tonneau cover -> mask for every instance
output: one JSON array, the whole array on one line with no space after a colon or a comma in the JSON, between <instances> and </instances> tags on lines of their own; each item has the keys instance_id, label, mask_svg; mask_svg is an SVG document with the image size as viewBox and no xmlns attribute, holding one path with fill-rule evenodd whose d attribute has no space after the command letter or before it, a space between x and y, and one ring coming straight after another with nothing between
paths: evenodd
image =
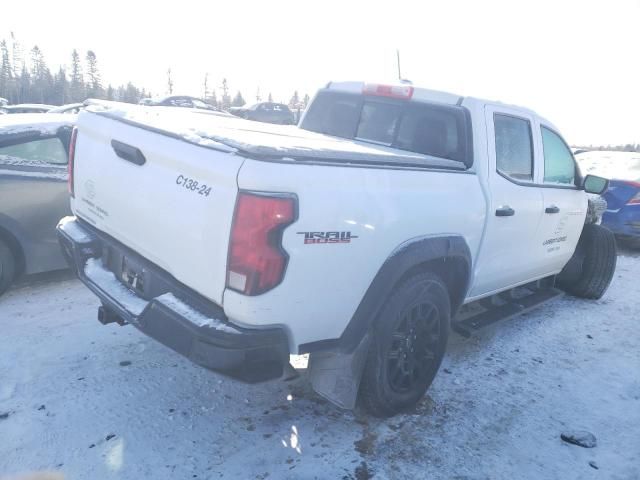
<instances>
[{"instance_id":1,"label":"tonneau cover","mask_svg":"<svg viewBox=\"0 0 640 480\"><path fill-rule=\"evenodd\" d=\"M383 164L452 169L465 169L460 162L436 158L379 145L334 137L304 130L294 126L276 125L245 120L222 113L194 109L132 105L115 102L94 102L87 110L104 116L209 148L269 159L299 161L320 161L348 163Z\"/></svg>"}]
</instances>

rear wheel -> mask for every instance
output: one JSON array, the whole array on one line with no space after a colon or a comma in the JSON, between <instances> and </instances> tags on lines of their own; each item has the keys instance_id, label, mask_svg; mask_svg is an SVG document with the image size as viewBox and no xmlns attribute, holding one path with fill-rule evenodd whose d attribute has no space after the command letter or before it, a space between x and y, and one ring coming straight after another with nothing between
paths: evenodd
<instances>
[{"instance_id":1,"label":"rear wheel","mask_svg":"<svg viewBox=\"0 0 640 480\"><path fill-rule=\"evenodd\" d=\"M450 301L446 287L440 278L433 273L427 272L409 278L396 288L389 298L373 326L373 340L369 351L360 389L359 398L363 407L376 416L390 416L412 407L422 398L437 372L443 358L448 337L450 318Z\"/></svg>"},{"instance_id":2,"label":"rear wheel","mask_svg":"<svg viewBox=\"0 0 640 480\"><path fill-rule=\"evenodd\" d=\"M10 286L14 279L16 271L16 260L9 246L0 238L0 295L2 295Z\"/></svg>"},{"instance_id":3,"label":"rear wheel","mask_svg":"<svg viewBox=\"0 0 640 480\"><path fill-rule=\"evenodd\" d=\"M604 295L613 277L616 268L617 254L616 243L614 234L606 228L595 224L586 224L584 228L573 256L569 262L558 276L558 285L568 293L581 298L598 299Z\"/></svg>"}]
</instances>

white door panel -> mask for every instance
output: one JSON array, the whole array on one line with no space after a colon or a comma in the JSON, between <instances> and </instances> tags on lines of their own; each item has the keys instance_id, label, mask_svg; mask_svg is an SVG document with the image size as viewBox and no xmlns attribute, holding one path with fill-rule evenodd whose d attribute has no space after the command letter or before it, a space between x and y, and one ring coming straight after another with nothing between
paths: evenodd
<instances>
[{"instance_id":1,"label":"white door panel","mask_svg":"<svg viewBox=\"0 0 640 480\"><path fill-rule=\"evenodd\" d=\"M535 246L543 208L543 195L540 188L532 184L536 174L535 165L528 185L525 179L516 180L498 171L496 159L496 131L493 118L496 114L527 121L530 131L535 119L504 107L487 106L485 110L488 145L488 171L487 175L491 200L485 236L474 274L474 280L469 297L475 297L535 278L540 272ZM535 142L531 142L530 150L535 159L536 149ZM510 216L499 216L508 212Z\"/></svg>"},{"instance_id":2,"label":"white door panel","mask_svg":"<svg viewBox=\"0 0 640 480\"><path fill-rule=\"evenodd\" d=\"M583 190L574 187L575 177L571 183L566 184L570 180L561 176L562 167L548 165L544 156L554 157L554 148L561 150L556 155L564 153L567 162L572 164L575 176L576 165L570 150L559 135L551 126L544 125L537 121L535 131L535 136L542 154L539 181L543 186L544 211L536 247L538 256L546 274L554 274L559 272L569 260L573 254L583 227L587 206L587 198ZM543 127L546 131L547 142L552 141L556 145L546 145L542 131ZM550 158L548 162L552 162L554 158Z\"/></svg>"}]
</instances>

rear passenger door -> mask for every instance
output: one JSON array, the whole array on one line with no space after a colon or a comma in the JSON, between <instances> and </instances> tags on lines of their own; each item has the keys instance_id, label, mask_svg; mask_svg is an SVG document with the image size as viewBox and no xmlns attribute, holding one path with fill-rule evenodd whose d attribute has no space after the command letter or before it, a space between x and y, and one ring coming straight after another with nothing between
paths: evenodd
<instances>
[{"instance_id":1,"label":"rear passenger door","mask_svg":"<svg viewBox=\"0 0 640 480\"><path fill-rule=\"evenodd\" d=\"M535 183L539 168L536 162L536 144L533 131L535 124L533 117L518 110L500 106L486 105L485 112L487 131L488 164L489 210L485 234L475 270L476 277L470 295L474 297L485 295L536 279L540 274L540 267L535 251L537 234L542 215L543 196L541 190Z\"/></svg>"},{"instance_id":2,"label":"rear passenger door","mask_svg":"<svg viewBox=\"0 0 640 480\"><path fill-rule=\"evenodd\" d=\"M543 167L540 173L539 182L543 193L544 205L542 220L537 243L538 256L546 274L557 274L571 258L583 227L587 206L587 196L578 185L580 181L577 166L571 150L561 136L551 126L539 121L536 127L536 135L543 157Z\"/></svg>"}]
</instances>

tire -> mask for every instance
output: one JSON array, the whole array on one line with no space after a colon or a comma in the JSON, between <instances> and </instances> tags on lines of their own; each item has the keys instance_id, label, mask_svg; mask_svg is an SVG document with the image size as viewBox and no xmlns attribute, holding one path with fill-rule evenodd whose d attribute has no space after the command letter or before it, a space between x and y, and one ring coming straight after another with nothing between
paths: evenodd
<instances>
[{"instance_id":1,"label":"tire","mask_svg":"<svg viewBox=\"0 0 640 480\"><path fill-rule=\"evenodd\" d=\"M374 415L381 417L391 416L415 406L423 396L435 377L444 356L449 333L451 309L449 296L446 286L438 276L430 272L425 272L411 277L404 281L392 292L372 326L372 341L363 373L359 394L359 401L362 407Z\"/></svg>"},{"instance_id":2,"label":"tire","mask_svg":"<svg viewBox=\"0 0 640 480\"><path fill-rule=\"evenodd\" d=\"M615 272L617 257L616 239L613 233L606 228L595 224L586 224L583 230L574 255L557 278L559 287L569 294L582 298L591 299L598 299L602 297L609 286Z\"/></svg>"},{"instance_id":3,"label":"tire","mask_svg":"<svg viewBox=\"0 0 640 480\"><path fill-rule=\"evenodd\" d=\"M16 273L16 260L9 246L0 238L0 296L9 288L13 281Z\"/></svg>"}]
</instances>

